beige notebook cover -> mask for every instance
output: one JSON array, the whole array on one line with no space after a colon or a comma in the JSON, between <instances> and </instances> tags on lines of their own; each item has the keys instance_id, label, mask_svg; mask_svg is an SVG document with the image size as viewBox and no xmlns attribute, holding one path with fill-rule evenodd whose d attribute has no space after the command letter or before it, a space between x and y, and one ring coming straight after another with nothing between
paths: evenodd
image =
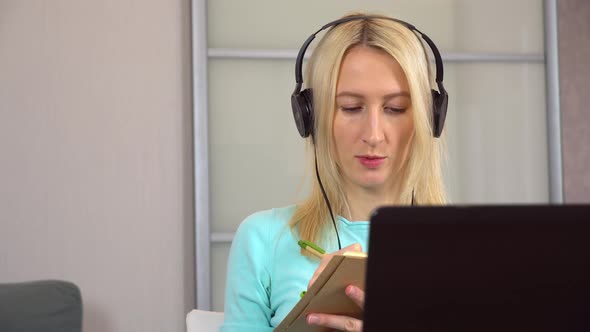
<instances>
[{"instance_id":1,"label":"beige notebook cover","mask_svg":"<svg viewBox=\"0 0 590 332\"><path fill-rule=\"evenodd\" d=\"M353 285L365 290L365 273L367 256L365 253L353 252L345 252L343 255L334 255L330 261L312 286L278 326L273 330L279 332L287 331L292 332L312 332L329 331L330 329L321 327L308 325L306 321L307 314L312 312L334 314L362 318L362 309L357 306L345 293L346 286Z\"/></svg>"}]
</instances>

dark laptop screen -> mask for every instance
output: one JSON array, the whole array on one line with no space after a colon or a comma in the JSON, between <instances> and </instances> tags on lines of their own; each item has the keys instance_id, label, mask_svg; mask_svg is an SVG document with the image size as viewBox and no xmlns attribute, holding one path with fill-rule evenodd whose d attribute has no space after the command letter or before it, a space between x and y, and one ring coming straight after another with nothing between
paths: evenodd
<instances>
[{"instance_id":1,"label":"dark laptop screen","mask_svg":"<svg viewBox=\"0 0 590 332\"><path fill-rule=\"evenodd\" d=\"M365 331L468 331L472 332L493 331L590 331L590 216L590 206L545 205L533 206L513 206L431 207L385 207L377 210L371 220L371 225L366 285Z\"/></svg>"}]
</instances>

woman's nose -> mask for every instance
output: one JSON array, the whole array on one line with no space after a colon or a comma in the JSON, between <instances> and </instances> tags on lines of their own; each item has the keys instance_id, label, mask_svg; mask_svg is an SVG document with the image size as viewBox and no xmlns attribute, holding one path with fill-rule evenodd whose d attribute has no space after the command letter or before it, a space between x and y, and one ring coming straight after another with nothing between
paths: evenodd
<instances>
[{"instance_id":1,"label":"woman's nose","mask_svg":"<svg viewBox=\"0 0 590 332\"><path fill-rule=\"evenodd\" d=\"M373 107L366 112L363 141L371 146L376 146L384 140L383 115L384 116L383 112L379 106L379 108Z\"/></svg>"}]
</instances>

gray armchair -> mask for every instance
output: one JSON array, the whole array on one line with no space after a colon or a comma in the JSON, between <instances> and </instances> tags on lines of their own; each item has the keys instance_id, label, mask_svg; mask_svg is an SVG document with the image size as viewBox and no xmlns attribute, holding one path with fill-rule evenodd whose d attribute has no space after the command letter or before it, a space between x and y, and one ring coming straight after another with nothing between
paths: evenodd
<instances>
[{"instance_id":1,"label":"gray armchair","mask_svg":"<svg viewBox=\"0 0 590 332\"><path fill-rule=\"evenodd\" d=\"M0 283L0 331L5 332L78 332L82 332L82 301L80 289L74 283L58 280L42 280L18 283Z\"/></svg>"}]
</instances>

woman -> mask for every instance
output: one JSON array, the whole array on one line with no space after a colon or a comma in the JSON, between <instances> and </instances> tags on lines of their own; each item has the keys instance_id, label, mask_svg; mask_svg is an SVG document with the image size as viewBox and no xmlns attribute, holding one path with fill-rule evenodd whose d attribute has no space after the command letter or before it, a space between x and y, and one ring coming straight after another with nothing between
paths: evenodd
<instances>
[{"instance_id":1,"label":"woman","mask_svg":"<svg viewBox=\"0 0 590 332\"><path fill-rule=\"evenodd\" d=\"M312 284L332 255L327 255L320 260L303 252L298 245L298 240L307 240L322 246L329 252L366 249L368 244L369 216L374 209L381 205L445 204L445 197L441 172L441 141L437 138L445 118L432 120L433 98L431 92L428 59L420 38L409 25L384 17L355 15L348 16L332 26L319 43L309 61L306 78L307 86L313 89L301 92L308 99L311 127L304 130L298 121L299 132L306 137L312 153L310 163L316 169L317 181L313 182L310 195L300 204L255 213L242 221L232 244L228 265L225 304L225 321L221 331L272 331L300 299L300 293ZM326 326L336 330L362 331L362 322L350 317L313 313L306 318L309 324ZM349 285L345 293L362 308L364 304L364 291ZM299 95L300 84L294 94Z\"/></svg>"}]
</instances>

